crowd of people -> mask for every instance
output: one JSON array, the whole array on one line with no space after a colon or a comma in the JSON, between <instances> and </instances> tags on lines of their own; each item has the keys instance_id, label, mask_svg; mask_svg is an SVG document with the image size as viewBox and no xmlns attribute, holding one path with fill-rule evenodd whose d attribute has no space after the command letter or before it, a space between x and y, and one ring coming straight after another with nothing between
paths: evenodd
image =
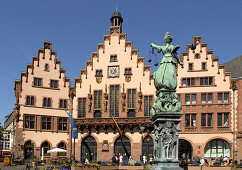
<instances>
[{"instance_id":1,"label":"crowd of people","mask_svg":"<svg viewBox=\"0 0 242 170\"><path fill-rule=\"evenodd\" d=\"M233 159L226 157L228 156L223 157L222 155L218 158L211 158L211 160L209 161L205 158L204 157L200 158L198 156L194 156L191 161L191 159L183 159L180 164L181 167L184 167L189 165L194 166L199 165L204 166L202 165L209 166L207 165L214 166L220 166L222 165L227 166L231 166L239 164L242 164L242 158L239 162L236 160L231 160Z\"/></svg>"},{"instance_id":2,"label":"crowd of people","mask_svg":"<svg viewBox=\"0 0 242 170\"><path fill-rule=\"evenodd\" d=\"M125 157L121 155L114 154L112 158L112 164L121 165L119 164L127 163L133 165L131 164L135 164L136 160L135 162L132 156L131 157L130 155L128 160L126 155ZM153 157L151 156L148 157L144 155L141 155L140 160L141 163L143 164L152 163L153 161Z\"/></svg>"}]
</instances>

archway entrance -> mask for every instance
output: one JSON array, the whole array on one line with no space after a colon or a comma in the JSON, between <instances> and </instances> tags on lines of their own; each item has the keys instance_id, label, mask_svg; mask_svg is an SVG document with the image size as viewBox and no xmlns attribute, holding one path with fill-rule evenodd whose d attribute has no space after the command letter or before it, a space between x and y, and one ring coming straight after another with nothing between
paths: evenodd
<instances>
[{"instance_id":1,"label":"archway entrance","mask_svg":"<svg viewBox=\"0 0 242 170\"><path fill-rule=\"evenodd\" d=\"M88 137L84 138L81 144L81 161L83 161L84 162L86 158L88 158L89 162L96 162L97 160L97 144L95 139L91 136L86 136Z\"/></svg>"},{"instance_id":2,"label":"archway entrance","mask_svg":"<svg viewBox=\"0 0 242 170\"><path fill-rule=\"evenodd\" d=\"M34 146L32 145L34 145L30 140L26 142L25 141L24 148L24 159L31 159L33 154L34 154Z\"/></svg>"},{"instance_id":3,"label":"archway entrance","mask_svg":"<svg viewBox=\"0 0 242 170\"><path fill-rule=\"evenodd\" d=\"M123 162L128 162L129 156L131 156L131 145L129 139L125 136L123 136L123 142L121 141L121 137L118 137L115 142L114 145L114 153L118 155L118 156L122 155L123 157Z\"/></svg>"},{"instance_id":4,"label":"archway entrance","mask_svg":"<svg viewBox=\"0 0 242 170\"><path fill-rule=\"evenodd\" d=\"M147 158L148 161L151 155L153 158L153 152L154 146L152 137L148 135L148 136L145 137L142 142L142 155L146 156Z\"/></svg>"},{"instance_id":5,"label":"archway entrance","mask_svg":"<svg viewBox=\"0 0 242 170\"><path fill-rule=\"evenodd\" d=\"M193 151L192 144L191 146L190 142L187 141L182 139L179 139L179 146L178 157L180 160L183 159L183 155L184 155L186 159L192 159L192 155Z\"/></svg>"}]
</instances>

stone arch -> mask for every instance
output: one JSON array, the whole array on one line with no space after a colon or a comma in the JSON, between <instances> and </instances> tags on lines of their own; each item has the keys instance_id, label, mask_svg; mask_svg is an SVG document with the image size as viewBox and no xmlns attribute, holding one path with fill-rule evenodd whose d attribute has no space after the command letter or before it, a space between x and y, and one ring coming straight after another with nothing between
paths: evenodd
<instances>
[{"instance_id":1,"label":"stone arch","mask_svg":"<svg viewBox=\"0 0 242 170\"><path fill-rule=\"evenodd\" d=\"M143 138L142 143L142 154L144 157L145 155L148 161L150 158L151 157L153 157L154 149L154 142L152 137L150 136L152 135L147 135Z\"/></svg>"},{"instance_id":2,"label":"stone arch","mask_svg":"<svg viewBox=\"0 0 242 170\"><path fill-rule=\"evenodd\" d=\"M60 142L56 144L57 149L58 148L67 150L67 145L65 141L61 140ZM66 153L68 152L59 152L61 153L57 153L58 158L60 156L66 156L67 154ZM61 144L65 144L63 145L61 147Z\"/></svg>"},{"instance_id":3,"label":"stone arch","mask_svg":"<svg viewBox=\"0 0 242 170\"><path fill-rule=\"evenodd\" d=\"M49 156L51 155L47 153L48 150L52 148L52 146L51 142L47 141L49 140L45 140L41 143L40 148L40 158L42 155L42 151L44 155L45 156ZM49 145L47 145L48 142ZM42 150L43 147L43 152Z\"/></svg>"},{"instance_id":4,"label":"stone arch","mask_svg":"<svg viewBox=\"0 0 242 170\"><path fill-rule=\"evenodd\" d=\"M95 138L91 135L86 135L86 137L82 139L81 144L81 153L80 151L81 157L81 161L85 162L85 159L88 159L90 163L91 162L96 162L97 160L97 142Z\"/></svg>"},{"instance_id":5,"label":"stone arch","mask_svg":"<svg viewBox=\"0 0 242 170\"><path fill-rule=\"evenodd\" d=\"M33 140L29 139L30 140L26 140L24 143L24 149L23 147L24 153L24 159L29 159L33 158L34 152L34 146L35 144Z\"/></svg>"},{"instance_id":6,"label":"stone arch","mask_svg":"<svg viewBox=\"0 0 242 170\"><path fill-rule=\"evenodd\" d=\"M193 149L194 151L192 143L187 139L185 138L180 138L179 140L178 153L178 157L181 161L182 160L184 155L186 160L191 159L192 159L193 155Z\"/></svg>"},{"instance_id":7,"label":"stone arch","mask_svg":"<svg viewBox=\"0 0 242 170\"><path fill-rule=\"evenodd\" d=\"M129 138L125 135L123 135L123 142L121 142L121 136L118 136L114 142L114 153L120 155L118 156L123 156L123 160L124 162L128 162L129 157L131 154L131 143Z\"/></svg>"},{"instance_id":8,"label":"stone arch","mask_svg":"<svg viewBox=\"0 0 242 170\"><path fill-rule=\"evenodd\" d=\"M214 138L216 139L212 139L208 142L206 144L204 148L204 157L208 157L210 158L215 157L213 158L222 156L224 157L227 156L227 157L231 157L231 145L230 147L229 142L223 139L219 138Z\"/></svg>"},{"instance_id":9,"label":"stone arch","mask_svg":"<svg viewBox=\"0 0 242 170\"><path fill-rule=\"evenodd\" d=\"M204 149L206 145L211 141L215 139L220 139L225 140L228 144L232 142L231 141L224 137L220 136L214 136L216 137L212 137L205 142L204 141L203 147Z\"/></svg>"}]
</instances>

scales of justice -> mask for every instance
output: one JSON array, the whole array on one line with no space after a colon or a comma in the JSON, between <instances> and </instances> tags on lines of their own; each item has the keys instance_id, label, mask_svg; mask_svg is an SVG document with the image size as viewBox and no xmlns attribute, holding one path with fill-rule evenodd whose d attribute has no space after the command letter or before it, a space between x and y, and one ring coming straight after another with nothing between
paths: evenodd
<instances>
[{"instance_id":1,"label":"scales of justice","mask_svg":"<svg viewBox=\"0 0 242 170\"><path fill-rule=\"evenodd\" d=\"M180 123L182 115L182 106L180 102L177 97L176 91L177 85L176 65L179 64L183 69L183 64L180 60L177 51L180 47L171 45L172 39L171 33L167 32L164 38L164 46L159 46L152 43L150 44L153 52L156 48L158 53L163 52L163 57L157 70L153 73L154 83L157 91L156 98L155 102L151 109L151 116L150 118L154 127L153 134L154 132L154 166L149 169L152 170L179 170L183 169L179 167L178 152L178 139L180 128Z\"/></svg>"}]
</instances>

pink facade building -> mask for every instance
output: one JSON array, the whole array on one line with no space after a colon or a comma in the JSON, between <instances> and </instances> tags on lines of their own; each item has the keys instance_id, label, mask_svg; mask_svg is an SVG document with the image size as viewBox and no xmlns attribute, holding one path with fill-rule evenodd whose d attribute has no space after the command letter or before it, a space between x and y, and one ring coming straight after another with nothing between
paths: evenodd
<instances>
[{"instance_id":1,"label":"pink facade building","mask_svg":"<svg viewBox=\"0 0 242 170\"><path fill-rule=\"evenodd\" d=\"M145 64L145 58L139 56L138 50L132 48L132 41L127 41L127 35L121 31L123 19L117 10L112 16L108 35L104 35L103 42L97 45L97 51L92 53L90 60L86 61L86 68L80 70L80 77L75 79L75 86L70 88L70 80L65 77L65 70L61 69L61 62L56 59L56 52L51 50L51 42L44 42L44 49L39 50L38 57L33 57L32 65L27 65L27 71L21 74L21 80L15 82L16 105L14 111L14 121L13 130L15 134L12 150L16 157L30 158L34 155L47 159L53 157L70 158L70 121L64 110L71 111L78 128L78 137L75 141L75 156L77 160L83 160L87 158L91 161L110 161L114 154L123 155L125 161L130 154L138 162L142 156L151 157L153 154L153 143L152 124L149 118L151 108L154 102L156 92L151 71L151 66ZM182 110L184 114L181 124L179 155L184 155L190 159L195 156L210 158L223 156L234 157L233 151L239 151L241 143L238 138L241 130L238 120L240 120L239 90L233 91L232 85L231 74L226 72L224 66L219 65L219 60L213 56L213 51L207 49L207 44L203 43L201 37L195 36L192 43L198 43L196 50L189 49L181 55L185 68L178 67L177 71L178 79L178 85L177 92L182 103ZM67 154L47 155L47 150L57 147L67 149ZM123 144L118 130L111 116L115 117L123 135ZM239 160L242 155L237 155Z\"/></svg>"}]
</instances>

